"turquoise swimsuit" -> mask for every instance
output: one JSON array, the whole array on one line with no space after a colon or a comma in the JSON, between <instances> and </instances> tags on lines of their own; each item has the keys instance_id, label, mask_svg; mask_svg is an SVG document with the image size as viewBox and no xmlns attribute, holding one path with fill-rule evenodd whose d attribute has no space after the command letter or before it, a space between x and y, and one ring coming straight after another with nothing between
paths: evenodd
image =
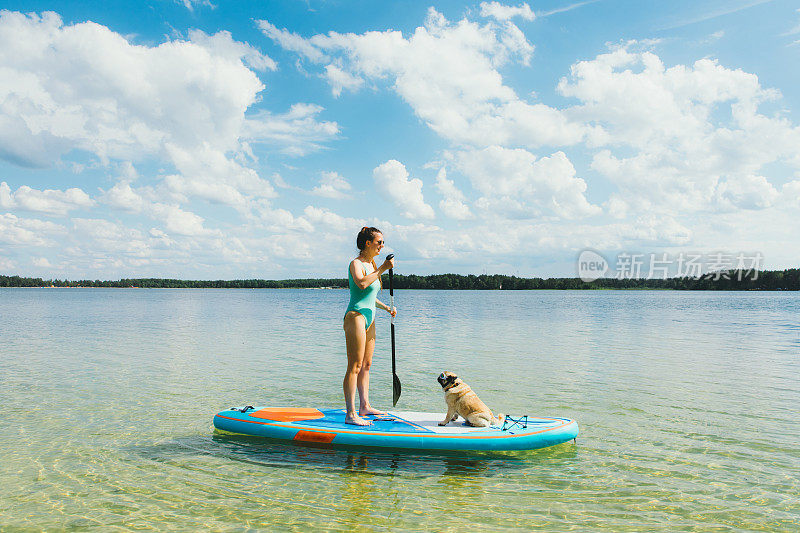
<instances>
[{"instance_id":1,"label":"turquoise swimsuit","mask_svg":"<svg viewBox=\"0 0 800 533\"><path fill-rule=\"evenodd\" d=\"M348 275L350 295L350 300L346 312L355 311L363 315L365 319L365 328L368 329L372 323L375 315L376 303L377 294L380 288L380 282L378 278L370 285L364 289L360 289L356 284L352 276L350 269L348 267ZM364 274L367 275L366 266L359 260L364 270Z\"/></svg>"}]
</instances>

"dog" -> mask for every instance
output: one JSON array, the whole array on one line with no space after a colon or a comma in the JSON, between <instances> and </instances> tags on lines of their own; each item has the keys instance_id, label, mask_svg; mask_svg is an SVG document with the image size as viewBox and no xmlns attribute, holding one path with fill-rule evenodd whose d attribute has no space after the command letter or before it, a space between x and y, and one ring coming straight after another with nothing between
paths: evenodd
<instances>
[{"instance_id":1,"label":"dog","mask_svg":"<svg viewBox=\"0 0 800 533\"><path fill-rule=\"evenodd\" d=\"M471 426L484 427L501 424L506 417L502 414L498 414L496 418L491 411L478 397L467 384L454 373L447 371L441 374L437 379L444 391L445 400L447 404L447 414L445 419L437 424L442 427L457 419L459 415Z\"/></svg>"}]
</instances>

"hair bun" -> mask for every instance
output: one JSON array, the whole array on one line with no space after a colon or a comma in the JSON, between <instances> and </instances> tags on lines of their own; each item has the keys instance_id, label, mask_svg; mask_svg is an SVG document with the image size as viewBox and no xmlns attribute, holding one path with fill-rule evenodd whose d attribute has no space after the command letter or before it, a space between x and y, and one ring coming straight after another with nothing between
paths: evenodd
<instances>
[{"instance_id":1,"label":"hair bun","mask_svg":"<svg viewBox=\"0 0 800 533\"><path fill-rule=\"evenodd\" d=\"M358 250L363 250L368 240L373 240L376 233L381 233L380 230L374 227L363 226L359 232L356 241Z\"/></svg>"}]
</instances>

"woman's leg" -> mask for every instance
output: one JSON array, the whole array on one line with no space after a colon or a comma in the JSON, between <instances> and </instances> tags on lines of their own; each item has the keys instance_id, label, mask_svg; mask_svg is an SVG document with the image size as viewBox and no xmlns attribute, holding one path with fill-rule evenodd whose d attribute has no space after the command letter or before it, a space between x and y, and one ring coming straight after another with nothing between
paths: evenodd
<instances>
[{"instance_id":1,"label":"woman's leg","mask_svg":"<svg viewBox=\"0 0 800 533\"><path fill-rule=\"evenodd\" d=\"M365 320L362 314L351 310L345 315L343 328L345 332L347 356L347 370L343 381L343 385L346 407L346 423L358 425L372 425L369 421L365 420L358 415L355 408L355 396L359 373L362 368L366 343Z\"/></svg>"},{"instance_id":2,"label":"woman's leg","mask_svg":"<svg viewBox=\"0 0 800 533\"><path fill-rule=\"evenodd\" d=\"M369 372L373 356L376 338L375 333L375 320L366 332L364 356L360 371L358 375L358 389L360 402L359 413L360 416L373 415L381 415L387 413L374 409L371 405L369 399Z\"/></svg>"}]
</instances>

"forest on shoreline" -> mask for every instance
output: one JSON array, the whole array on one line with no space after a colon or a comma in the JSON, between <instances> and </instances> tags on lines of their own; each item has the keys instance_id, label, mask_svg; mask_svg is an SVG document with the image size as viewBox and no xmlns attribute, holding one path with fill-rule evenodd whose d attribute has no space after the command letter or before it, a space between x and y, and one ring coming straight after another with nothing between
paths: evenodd
<instances>
[{"instance_id":1,"label":"forest on shoreline","mask_svg":"<svg viewBox=\"0 0 800 533\"><path fill-rule=\"evenodd\" d=\"M661 279L629 278L601 278L591 282L585 282L578 278L526 278L503 275L476 275L438 274L425 276L394 274L394 287L398 289L481 290L596 290L600 289L655 290L800 290L800 268L777 271L762 271L754 275L753 271L728 271L707 273L699 277L680 277ZM247 289L276 288L347 288L349 280L342 278L269 280L259 279L231 280L188 280L153 278L126 278L114 281L90 280L62 280L0 275L0 287L83 287L106 288L226 288ZM388 288L388 275L383 276L383 286Z\"/></svg>"}]
</instances>

